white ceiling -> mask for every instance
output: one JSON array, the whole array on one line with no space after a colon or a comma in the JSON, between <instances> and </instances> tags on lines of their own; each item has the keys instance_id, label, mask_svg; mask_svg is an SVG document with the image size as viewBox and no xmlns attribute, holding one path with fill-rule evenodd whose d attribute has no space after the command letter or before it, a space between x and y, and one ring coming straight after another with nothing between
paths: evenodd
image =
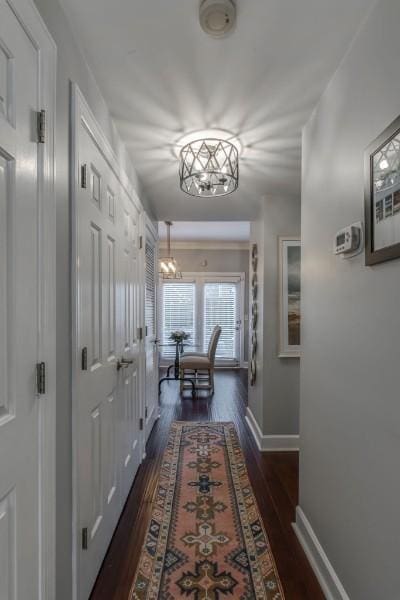
<instances>
[{"instance_id":1,"label":"white ceiling","mask_svg":"<svg viewBox=\"0 0 400 600\"><path fill-rule=\"evenodd\" d=\"M157 218L194 220L219 219L243 220L254 218L262 195L300 194L301 130L327 83L337 67L367 10L374 0L237 0L238 21L235 31L226 39L211 39L201 30L198 20L198 0L61 0L80 44L108 103L118 128L126 144ZM241 164L240 189L229 197L200 199L187 196L179 189L177 160L172 154L172 145L183 133L206 127L220 127L238 134L245 147Z\"/></svg>"},{"instance_id":2,"label":"white ceiling","mask_svg":"<svg viewBox=\"0 0 400 600\"><path fill-rule=\"evenodd\" d=\"M231 222L226 221L220 222L196 221L198 222L174 222L171 228L171 236L172 244L177 241L212 241L235 242L245 242L249 241L250 235L250 222L235 221ZM166 225L161 221L158 226L160 240L166 240Z\"/></svg>"}]
</instances>

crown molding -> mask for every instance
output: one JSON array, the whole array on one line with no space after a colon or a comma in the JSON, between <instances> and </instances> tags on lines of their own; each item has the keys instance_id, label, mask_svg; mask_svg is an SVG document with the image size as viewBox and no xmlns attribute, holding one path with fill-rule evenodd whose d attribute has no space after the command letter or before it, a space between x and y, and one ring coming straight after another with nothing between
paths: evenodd
<instances>
[{"instance_id":1,"label":"crown molding","mask_svg":"<svg viewBox=\"0 0 400 600\"><path fill-rule=\"evenodd\" d=\"M218 241L207 241L203 240L201 241L175 241L171 242L171 250L186 250L190 249L209 250L249 250L250 242L244 241L244 242ZM167 248L166 240L160 240L159 247L163 250Z\"/></svg>"}]
</instances>

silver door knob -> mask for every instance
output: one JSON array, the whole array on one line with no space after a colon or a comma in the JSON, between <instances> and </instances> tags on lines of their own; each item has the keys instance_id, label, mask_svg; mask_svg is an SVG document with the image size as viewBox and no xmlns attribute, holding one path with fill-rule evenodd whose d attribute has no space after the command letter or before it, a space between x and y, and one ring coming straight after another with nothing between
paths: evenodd
<instances>
[{"instance_id":1,"label":"silver door knob","mask_svg":"<svg viewBox=\"0 0 400 600\"><path fill-rule=\"evenodd\" d=\"M121 358L121 359L117 361L117 369L118 371L123 368L127 368L130 364L133 364L133 359L127 359Z\"/></svg>"}]
</instances>

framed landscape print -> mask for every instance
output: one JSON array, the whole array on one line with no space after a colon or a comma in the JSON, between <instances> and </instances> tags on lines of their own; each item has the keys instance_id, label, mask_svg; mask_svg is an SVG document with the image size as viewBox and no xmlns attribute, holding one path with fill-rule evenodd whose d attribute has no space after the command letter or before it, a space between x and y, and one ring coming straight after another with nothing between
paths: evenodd
<instances>
[{"instance_id":1,"label":"framed landscape print","mask_svg":"<svg viewBox=\"0 0 400 600\"><path fill-rule=\"evenodd\" d=\"M300 309L301 303L301 245L299 237L290 237L280 236L279 241L279 325L280 330L279 335L279 350L278 355L283 358L290 357L299 357L301 349L300 329L301 315Z\"/></svg>"},{"instance_id":2,"label":"framed landscape print","mask_svg":"<svg viewBox=\"0 0 400 600\"><path fill-rule=\"evenodd\" d=\"M400 116L367 148L365 155L365 219L366 225L365 238L365 245L366 265L370 266L400 257Z\"/></svg>"}]
</instances>

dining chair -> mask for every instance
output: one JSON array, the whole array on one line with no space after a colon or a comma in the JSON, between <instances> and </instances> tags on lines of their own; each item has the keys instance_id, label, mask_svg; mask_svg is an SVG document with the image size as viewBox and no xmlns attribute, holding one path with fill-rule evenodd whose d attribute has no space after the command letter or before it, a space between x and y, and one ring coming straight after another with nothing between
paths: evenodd
<instances>
[{"instance_id":1,"label":"dining chair","mask_svg":"<svg viewBox=\"0 0 400 600\"><path fill-rule=\"evenodd\" d=\"M213 330L210 337L207 353L190 353L181 355L180 363L181 377L189 376L194 374L194 378L197 389L206 390L210 390L211 396L214 392L214 376L216 351L221 333L221 327L217 325ZM188 387L182 380L180 388L181 393ZM206 381L206 385L200 385L201 381Z\"/></svg>"}]
</instances>

